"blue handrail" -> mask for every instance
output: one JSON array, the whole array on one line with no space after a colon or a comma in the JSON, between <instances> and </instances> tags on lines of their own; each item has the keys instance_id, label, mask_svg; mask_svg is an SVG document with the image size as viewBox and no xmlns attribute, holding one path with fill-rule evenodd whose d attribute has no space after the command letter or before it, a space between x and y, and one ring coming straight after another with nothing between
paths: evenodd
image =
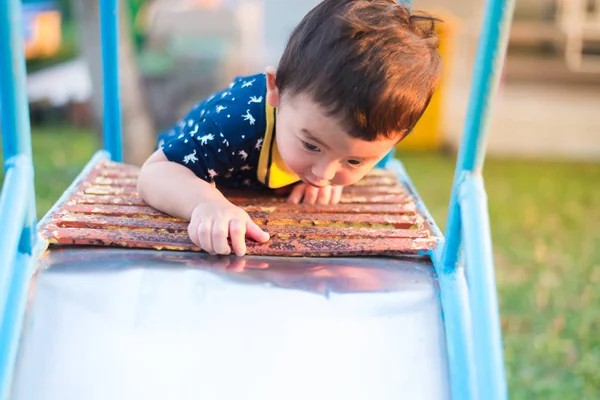
<instances>
[{"instance_id":1,"label":"blue handrail","mask_svg":"<svg viewBox=\"0 0 600 400\"><path fill-rule=\"evenodd\" d=\"M499 84L507 47L515 0L488 0L482 25L482 29L474 69L474 74L466 120L456 166L453 189L450 203L446 233L446 245L444 249L444 268L450 271L456 269L461 241L461 224L458 197L460 183L466 173L481 173L484 161L489 119L491 111L491 103L497 92Z\"/></svg>"},{"instance_id":2,"label":"blue handrail","mask_svg":"<svg viewBox=\"0 0 600 400\"><path fill-rule=\"evenodd\" d=\"M26 73L23 49L24 48L21 28L22 24L22 16L20 2L13 0L3 0L0 5L0 17L4 22L0 24L0 80L2 87L1 102L3 152L5 161L16 155L25 155L31 158L31 140L26 86L25 85Z\"/></svg>"},{"instance_id":3,"label":"blue handrail","mask_svg":"<svg viewBox=\"0 0 600 400\"><path fill-rule=\"evenodd\" d=\"M473 349L476 380L476 390L480 399L507 399L507 394L500 324L494 272L492 245L487 207L487 199L481 175L475 174L469 174L461 184L459 196L462 221L462 230L467 280L469 288L472 325Z\"/></svg>"},{"instance_id":4,"label":"blue handrail","mask_svg":"<svg viewBox=\"0 0 600 400\"><path fill-rule=\"evenodd\" d=\"M467 316L471 323L462 327L471 330L463 332L471 337L460 357L454 360L450 354L452 382L459 372L455 367L461 363L461 357L466 357L472 383L459 388L453 388L453 395L465 389L477 399L507 399L507 393L497 298L487 200L481 174L485 155L485 148L492 102L497 92L506 51L514 7L514 0L487 0L476 60L467 116L457 161L449 209L445 243L438 253L440 282L444 296L444 281L450 282L463 280L466 271L466 280L469 290ZM464 250L462 260L460 254L461 246Z\"/></svg>"},{"instance_id":5,"label":"blue handrail","mask_svg":"<svg viewBox=\"0 0 600 400\"><path fill-rule=\"evenodd\" d=\"M22 26L22 13L20 0L2 0L0 5L0 44L0 102L5 178L0 196L0 399L6 398L16 355L17 336L22 316L23 301L26 291L20 289L31 264L35 239L35 205L29 111L25 83L26 75Z\"/></svg>"},{"instance_id":6,"label":"blue handrail","mask_svg":"<svg viewBox=\"0 0 600 400\"><path fill-rule=\"evenodd\" d=\"M110 153L112 160L120 162L123 160L122 149L122 128L121 99L119 87L119 54L118 49L119 39L119 29L118 0L100 0L100 7L102 54L103 86L103 108L104 112L103 123L104 148Z\"/></svg>"},{"instance_id":7,"label":"blue handrail","mask_svg":"<svg viewBox=\"0 0 600 400\"><path fill-rule=\"evenodd\" d=\"M25 82L26 75L23 40L22 36L22 16L20 0L5 0L0 3L0 21L7 21L0 25L0 84L2 88L0 95L4 168L7 176L0 199L0 215L11 215L11 218L1 218L0 223L1 242L14 243L17 239L19 251L31 254L34 243L35 225L35 201L33 193L33 171L29 112ZM19 211L23 207L23 216L15 210L15 196L10 192L14 190L26 196L19 198ZM12 264L2 263L0 269L9 268ZM2 259L10 256L1 252ZM11 254L15 255L16 247ZM16 181L14 177L20 177Z\"/></svg>"}]
</instances>

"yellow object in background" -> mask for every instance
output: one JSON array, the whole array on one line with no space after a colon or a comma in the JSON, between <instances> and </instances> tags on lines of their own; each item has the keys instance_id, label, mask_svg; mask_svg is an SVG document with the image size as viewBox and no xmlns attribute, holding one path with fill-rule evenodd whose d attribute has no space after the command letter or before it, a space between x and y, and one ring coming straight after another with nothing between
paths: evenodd
<instances>
[{"instance_id":1,"label":"yellow object in background","mask_svg":"<svg viewBox=\"0 0 600 400\"><path fill-rule=\"evenodd\" d=\"M443 70L441 79L427 109L415 127L412 133L398 145L397 150L401 151L406 150L432 150L439 149L443 144L443 127L442 127L444 107L443 103L448 83L449 73L451 65L450 61L453 55L453 49L452 44L454 29L456 25L454 18L446 13L431 13L435 16L441 19L443 23L437 23L435 29L440 41L439 49L438 50L442 60Z\"/></svg>"},{"instance_id":2,"label":"yellow object in background","mask_svg":"<svg viewBox=\"0 0 600 400\"><path fill-rule=\"evenodd\" d=\"M30 22L31 35L25 41L25 54L27 59L45 58L53 56L59 51L61 44L61 12L54 10L48 10L37 14Z\"/></svg>"}]
</instances>

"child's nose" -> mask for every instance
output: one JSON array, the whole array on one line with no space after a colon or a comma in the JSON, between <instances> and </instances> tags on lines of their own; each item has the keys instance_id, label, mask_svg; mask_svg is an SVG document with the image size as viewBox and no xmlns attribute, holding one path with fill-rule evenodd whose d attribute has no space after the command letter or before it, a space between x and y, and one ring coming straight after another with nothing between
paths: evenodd
<instances>
[{"instance_id":1,"label":"child's nose","mask_svg":"<svg viewBox=\"0 0 600 400\"><path fill-rule=\"evenodd\" d=\"M314 177L322 181L330 182L335 176L337 172L337 168L336 163L332 162L325 162L317 164L313 167L313 173Z\"/></svg>"}]
</instances>

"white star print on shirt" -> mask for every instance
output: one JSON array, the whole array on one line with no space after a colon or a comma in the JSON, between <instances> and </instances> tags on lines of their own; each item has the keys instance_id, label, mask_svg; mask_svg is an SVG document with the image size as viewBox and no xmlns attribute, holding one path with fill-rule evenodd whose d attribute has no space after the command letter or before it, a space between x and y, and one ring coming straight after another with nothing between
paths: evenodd
<instances>
[{"instance_id":1,"label":"white star print on shirt","mask_svg":"<svg viewBox=\"0 0 600 400\"><path fill-rule=\"evenodd\" d=\"M172 137L162 134L167 139L160 143L169 159L187 166L200 178L204 178L208 182L221 181L225 184L245 188L259 186L255 176L258 160L258 154L266 145L263 135L267 119L263 109L266 98L264 89L266 85L264 75L236 79L229 88L210 96L215 98L197 103L187 116L179 120L182 127L175 127ZM235 166L234 171L228 172L231 166ZM244 101L249 107L244 111ZM172 149L168 148L172 142ZM188 138L188 143L183 142Z\"/></svg>"},{"instance_id":2,"label":"white star print on shirt","mask_svg":"<svg viewBox=\"0 0 600 400\"><path fill-rule=\"evenodd\" d=\"M245 121L249 121L250 126L255 124L255 118L250 114L250 110L248 109L245 115L242 115L242 116Z\"/></svg>"}]
</instances>

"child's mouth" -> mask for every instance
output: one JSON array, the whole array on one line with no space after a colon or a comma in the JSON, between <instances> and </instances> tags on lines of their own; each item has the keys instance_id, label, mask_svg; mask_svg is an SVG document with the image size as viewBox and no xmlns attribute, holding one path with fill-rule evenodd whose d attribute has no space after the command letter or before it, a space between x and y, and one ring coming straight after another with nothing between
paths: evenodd
<instances>
[{"instance_id":1,"label":"child's mouth","mask_svg":"<svg viewBox=\"0 0 600 400\"><path fill-rule=\"evenodd\" d=\"M323 188L327 186L329 185L317 184L314 183L308 179L304 177L302 177L301 179L305 184L321 189L319 188Z\"/></svg>"}]
</instances>

